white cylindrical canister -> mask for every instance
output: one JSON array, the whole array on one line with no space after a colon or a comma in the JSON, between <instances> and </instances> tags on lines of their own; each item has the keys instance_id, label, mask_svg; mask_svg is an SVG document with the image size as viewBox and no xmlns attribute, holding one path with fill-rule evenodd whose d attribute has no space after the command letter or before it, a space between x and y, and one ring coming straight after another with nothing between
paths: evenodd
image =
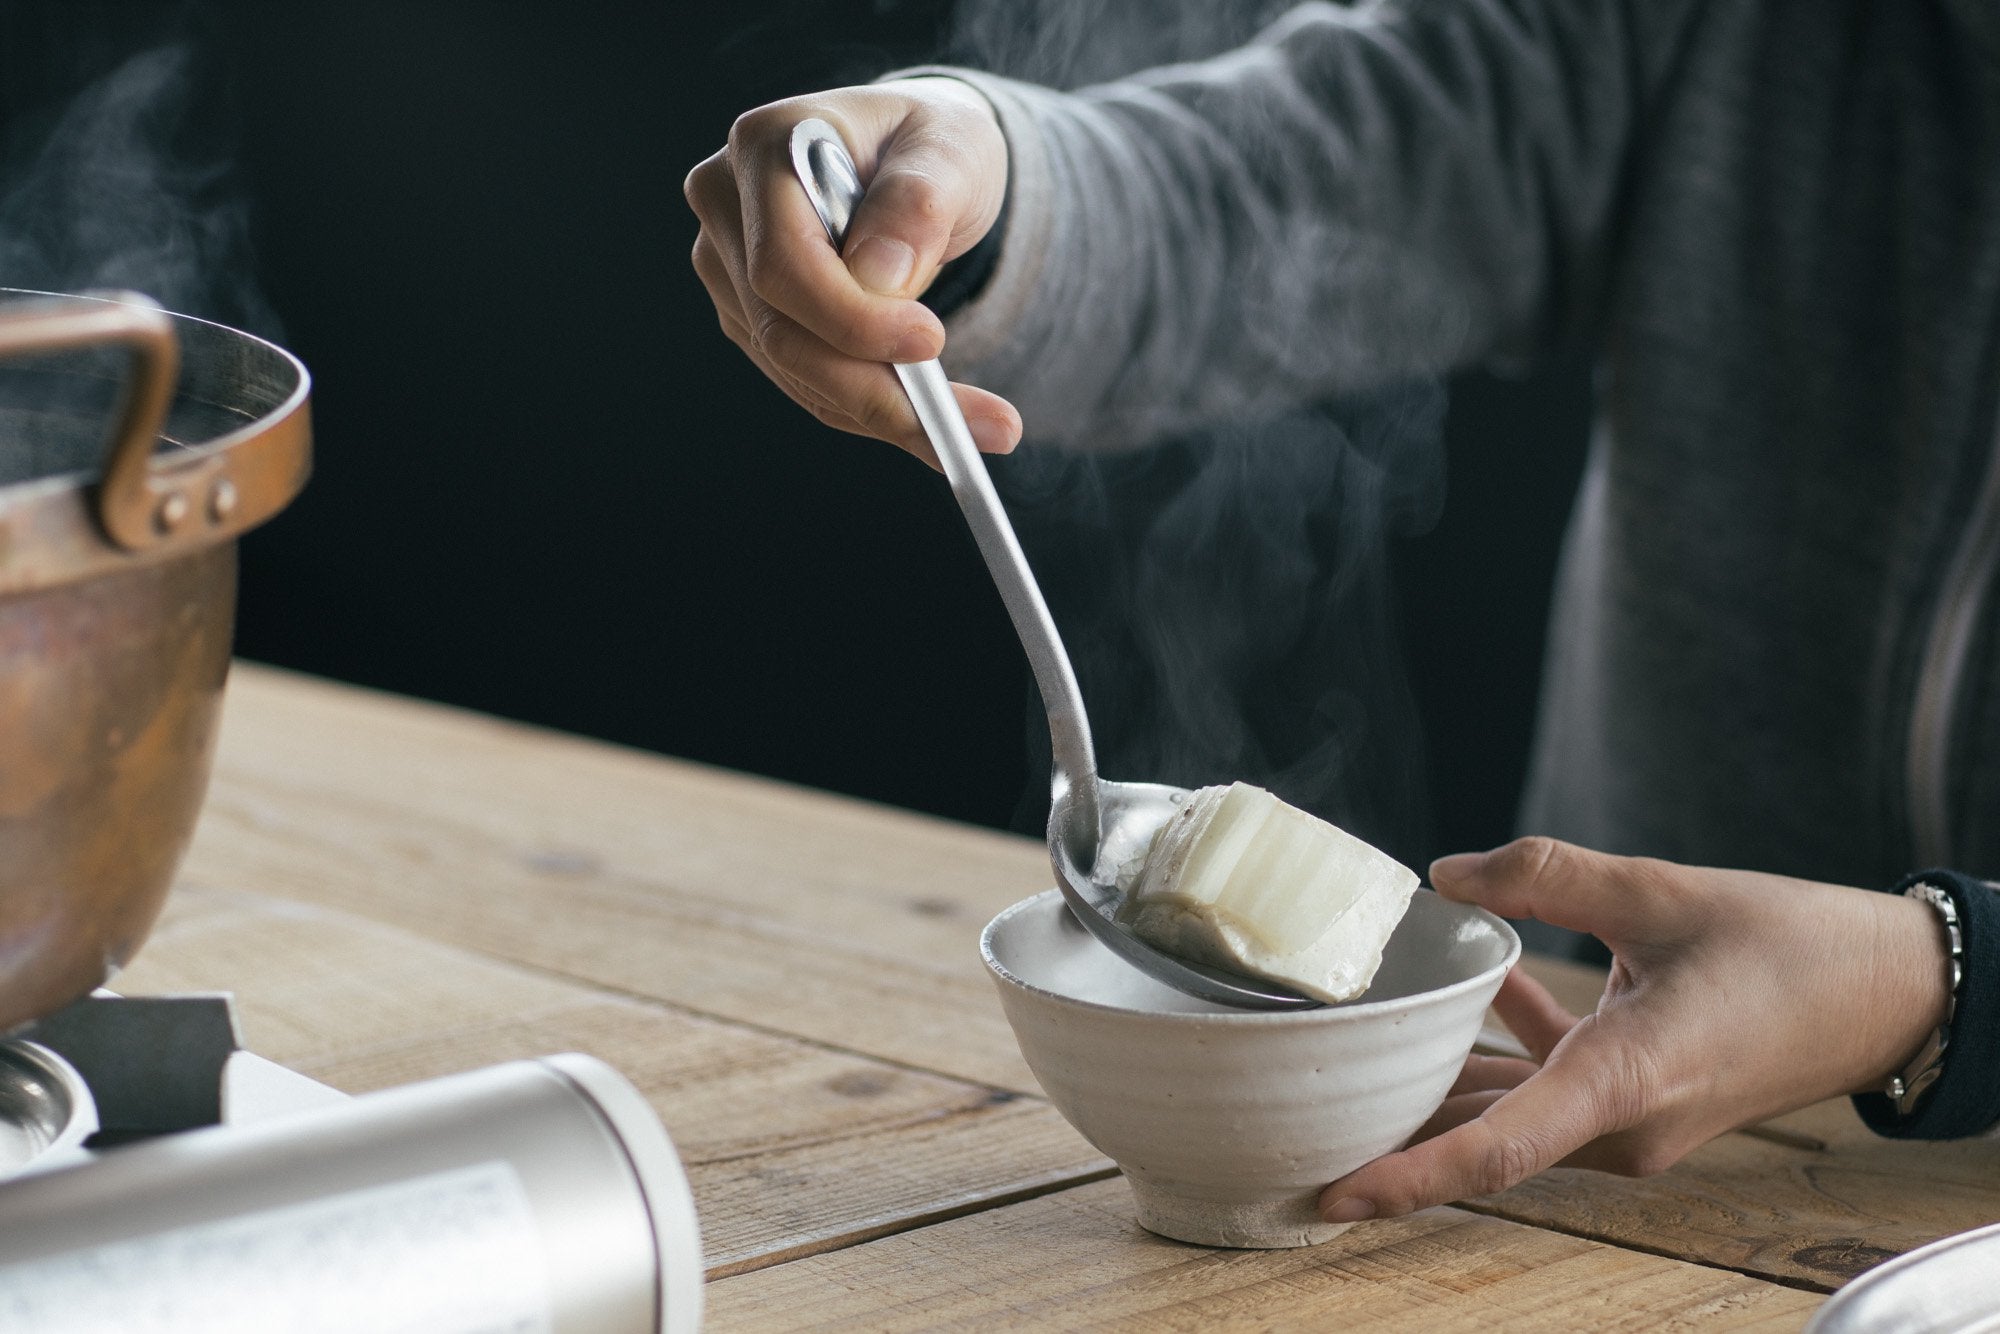
<instances>
[{"instance_id":1,"label":"white cylindrical canister","mask_svg":"<svg viewBox=\"0 0 2000 1334\"><path fill-rule=\"evenodd\" d=\"M87 1162L0 1183L0 1329L129 1334L402 1331L416 1333L617 1334L698 1329L702 1305L700 1237L685 1174L663 1127L638 1090L603 1062L577 1054L500 1065L382 1092L264 1122L192 1131L115 1149Z\"/></svg>"}]
</instances>

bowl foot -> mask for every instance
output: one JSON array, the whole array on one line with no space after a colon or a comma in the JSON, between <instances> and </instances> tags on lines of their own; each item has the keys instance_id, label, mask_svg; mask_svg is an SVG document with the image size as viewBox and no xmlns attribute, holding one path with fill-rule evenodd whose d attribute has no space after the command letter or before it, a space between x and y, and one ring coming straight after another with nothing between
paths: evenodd
<instances>
[{"instance_id":1,"label":"bowl foot","mask_svg":"<svg viewBox=\"0 0 2000 1334\"><path fill-rule=\"evenodd\" d=\"M1161 1236L1205 1246L1268 1249L1301 1247L1326 1242L1353 1225L1322 1222L1317 1211L1317 1189L1286 1196L1228 1196L1180 1183L1146 1181L1128 1175L1140 1226Z\"/></svg>"}]
</instances>

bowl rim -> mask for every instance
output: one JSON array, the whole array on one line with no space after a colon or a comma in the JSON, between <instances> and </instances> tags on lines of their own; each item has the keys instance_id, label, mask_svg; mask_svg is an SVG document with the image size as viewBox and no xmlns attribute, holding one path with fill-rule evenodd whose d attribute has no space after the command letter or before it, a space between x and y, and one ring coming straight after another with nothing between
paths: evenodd
<instances>
[{"instance_id":1,"label":"bowl rim","mask_svg":"<svg viewBox=\"0 0 2000 1334\"><path fill-rule=\"evenodd\" d=\"M1430 886L1420 885L1416 892L1431 895L1485 919L1510 943L1504 960L1477 973L1440 987L1380 1001L1357 1000L1302 1010L1213 1012L1146 1010L1078 998L1029 982L996 959L991 946L994 934L1008 919L1030 910L1052 897L1060 901L1060 891L1053 887L1023 899L998 912L981 931L980 951L983 962L997 979L1020 990L1080 1010L1137 1018L1204 1024L1272 1026L1361 1021L1387 1012L1440 1004L1503 978L1519 960L1523 951L1519 935L1504 918L1479 905L1441 899Z\"/></svg>"}]
</instances>

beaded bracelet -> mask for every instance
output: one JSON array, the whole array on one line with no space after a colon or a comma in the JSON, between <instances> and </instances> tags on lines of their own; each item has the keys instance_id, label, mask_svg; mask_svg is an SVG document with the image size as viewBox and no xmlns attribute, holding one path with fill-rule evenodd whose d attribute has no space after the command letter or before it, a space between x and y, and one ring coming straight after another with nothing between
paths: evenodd
<instances>
[{"instance_id":1,"label":"beaded bracelet","mask_svg":"<svg viewBox=\"0 0 2000 1334\"><path fill-rule=\"evenodd\" d=\"M1900 1116L1911 1116L1919 1100L1937 1083L1943 1072L1945 1056L1951 1044L1951 1025L1956 1014L1958 990L1963 976L1963 943L1957 908L1949 892L1925 880L1904 890L1905 896L1927 903L1938 915L1946 937L1948 990L1946 1016L1908 1067L1890 1079L1882 1091Z\"/></svg>"},{"instance_id":2,"label":"beaded bracelet","mask_svg":"<svg viewBox=\"0 0 2000 1334\"><path fill-rule=\"evenodd\" d=\"M1871 1131L1889 1138L1939 1140L1989 1134L2000 1120L2000 889L1978 877L1947 869L1930 869L1911 874L1888 890L1921 899L1933 908L1944 927L1950 997L1946 1021L1925 1044L1917 1059L1883 1090L1856 1094L1851 1102Z\"/></svg>"}]
</instances>

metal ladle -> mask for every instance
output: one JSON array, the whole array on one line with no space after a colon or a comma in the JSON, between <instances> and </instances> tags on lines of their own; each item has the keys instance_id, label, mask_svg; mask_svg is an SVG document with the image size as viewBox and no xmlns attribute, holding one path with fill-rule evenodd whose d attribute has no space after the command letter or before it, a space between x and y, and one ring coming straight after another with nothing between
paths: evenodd
<instances>
[{"instance_id":1,"label":"metal ladle","mask_svg":"<svg viewBox=\"0 0 2000 1334\"><path fill-rule=\"evenodd\" d=\"M1047 712L1053 751L1052 802L1046 838L1058 887L1078 921L1124 961L1170 987L1210 1001L1250 1009L1307 1009L1321 1003L1278 984L1176 958L1158 950L1130 932L1117 918L1119 868L1138 864L1158 828L1189 795L1187 790L1158 784L1112 782L1098 776L1089 727L1078 684L1047 607L972 439L939 361L893 366L936 453L1027 655ZM808 118L793 128L790 144L792 163L837 253L864 192L855 164L838 132L822 119Z\"/></svg>"}]
</instances>

